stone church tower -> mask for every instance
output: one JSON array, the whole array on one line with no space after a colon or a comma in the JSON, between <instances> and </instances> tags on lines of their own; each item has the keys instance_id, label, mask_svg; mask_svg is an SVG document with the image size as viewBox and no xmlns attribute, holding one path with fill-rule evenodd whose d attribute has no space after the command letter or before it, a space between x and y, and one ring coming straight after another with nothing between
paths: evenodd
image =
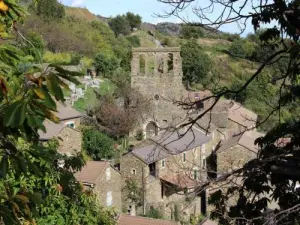
<instances>
[{"instance_id":1,"label":"stone church tower","mask_svg":"<svg viewBox=\"0 0 300 225\"><path fill-rule=\"evenodd\" d=\"M147 137L157 134L158 130L169 126L178 124L185 115L184 111L174 104L174 100L178 101L182 100L185 89L182 83L182 79L183 75L182 70L182 62L180 54L180 48L176 47L172 48L133 48L132 52L133 54L131 65L131 86L141 92L144 96L150 100L154 108L151 116L147 116L141 123L141 127L144 131Z\"/></svg>"}]
</instances>

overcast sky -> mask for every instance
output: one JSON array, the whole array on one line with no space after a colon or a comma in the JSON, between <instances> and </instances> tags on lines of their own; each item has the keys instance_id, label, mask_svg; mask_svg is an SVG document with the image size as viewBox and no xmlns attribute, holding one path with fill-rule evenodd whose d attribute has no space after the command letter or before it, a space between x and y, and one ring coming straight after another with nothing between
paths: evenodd
<instances>
[{"instance_id":1,"label":"overcast sky","mask_svg":"<svg viewBox=\"0 0 300 225\"><path fill-rule=\"evenodd\" d=\"M142 16L144 22L148 22L155 23L166 21L173 22L181 22L175 17L164 19L155 16L155 13L162 14L166 11L170 10L170 6L159 2L156 0L58 0L66 5L80 7L85 7L91 11L92 13L107 17L114 16L119 14L123 14L129 11L138 14ZM226 31L232 33L236 33L240 31L236 24L231 24L221 28L221 30ZM190 9L187 9L183 14L184 18L189 18L189 20L197 21L197 19ZM251 24L243 35L252 32ZM214 9L213 15L218 15L220 11L218 9ZM207 0L201 0L201 5L204 5Z\"/></svg>"}]
</instances>

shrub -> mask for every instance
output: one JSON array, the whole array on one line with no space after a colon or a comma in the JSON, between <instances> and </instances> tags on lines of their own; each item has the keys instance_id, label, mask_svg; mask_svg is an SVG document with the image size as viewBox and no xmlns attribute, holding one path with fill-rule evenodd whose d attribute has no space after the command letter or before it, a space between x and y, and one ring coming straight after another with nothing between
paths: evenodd
<instances>
[{"instance_id":1,"label":"shrub","mask_svg":"<svg viewBox=\"0 0 300 225\"><path fill-rule=\"evenodd\" d=\"M138 36L134 35L135 36L131 36L127 37L127 39L131 44L133 47L140 47L141 43L140 45L140 40Z\"/></svg>"},{"instance_id":2,"label":"shrub","mask_svg":"<svg viewBox=\"0 0 300 225\"><path fill-rule=\"evenodd\" d=\"M184 25L181 27L180 34L182 38L190 39L193 38L198 39L196 38L204 37L204 34L200 27L188 25Z\"/></svg>"},{"instance_id":3,"label":"shrub","mask_svg":"<svg viewBox=\"0 0 300 225\"><path fill-rule=\"evenodd\" d=\"M89 155L95 160L108 159L112 159L115 155L114 143L113 140L106 135L94 129L90 128L87 128L83 129L83 148L87 153Z\"/></svg>"},{"instance_id":4,"label":"shrub","mask_svg":"<svg viewBox=\"0 0 300 225\"><path fill-rule=\"evenodd\" d=\"M230 54L233 56L243 58L250 58L252 55L254 51L254 43L247 41L243 40L239 39L241 40L237 40L233 41L229 49Z\"/></svg>"},{"instance_id":5,"label":"shrub","mask_svg":"<svg viewBox=\"0 0 300 225\"><path fill-rule=\"evenodd\" d=\"M143 140L144 136L143 130L138 130L135 136L135 138L139 141Z\"/></svg>"},{"instance_id":6,"label":"shrub","mask_svg":"<svg viewBox=\"0 0 300 225\"><path fill-rule=\"evenodd\" d=\"M145 217L157 219L163 219L163 216L159 209L157 209L152 206L151 206L147 213L146 212Z\"/></svg>"},{"instance_id":7,"label":"shrub","mask_svg":"<svg viewBox=\"0 0 300 225\"><path fill-rule=\"evenodd\" d=\"M46 51L43 57L43 62L48 63L56 63L62 65L69 65L72 57L70 53L53 53L49 51Z\"/></svg>"}]
</instances>

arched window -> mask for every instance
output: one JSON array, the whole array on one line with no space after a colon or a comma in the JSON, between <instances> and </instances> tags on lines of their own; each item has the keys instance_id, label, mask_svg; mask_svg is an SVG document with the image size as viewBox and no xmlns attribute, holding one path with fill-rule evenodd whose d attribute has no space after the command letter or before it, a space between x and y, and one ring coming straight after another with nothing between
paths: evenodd
<instances>
[{"instance_id":1,"label":"arched window","mask_svg":"<svg viewBox=\"0 0 300 225\"><path fill-rule=\"evenodd\" d=\"M147 124L146 129L146 138L150 138L158 135L158 128L156 124L157 123L151 122Z\"/></svg>"},{"instance_id":2,"label":"arched window","mask_svg":"<svg viewBox=\"0 0 300 225\"><path fill-rule=\"evenodd\" d=\"M143 54L139 55L139 73L144 74L145 74L146 70L146 65L144 64L146 64L145 60L145 56L146 55Z\"/></svg>"},{"instance_id":3,"label":"arched window","mask_svg":"<svg viewBox=\"0 0 300 225\"><path fill-rule=\"evenodd\" d=\"M168 67L168 72L174 71L173 70L173 54L171 53L168 54L168 59L167 63Z\"/></svg>"}]
</instances>

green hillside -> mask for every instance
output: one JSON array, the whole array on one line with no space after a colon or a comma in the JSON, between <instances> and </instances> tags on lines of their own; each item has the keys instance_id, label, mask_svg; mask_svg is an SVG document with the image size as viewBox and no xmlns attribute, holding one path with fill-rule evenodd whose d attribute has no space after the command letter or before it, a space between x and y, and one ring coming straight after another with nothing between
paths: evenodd
<instances>
[{"instance_id":1,"label":"green hillside","mask_svg":"<svg viewBox=\"0 0 300 225\"><path fill-rule=\"evenodd\" d=\"M84 8L65 7L65 15L58 20L49 20L41 19L41 15L32 12L27 18L21 30L35 41L41 39L43 48L43 60L47 63L56 63L68 65L82 63L84 72L93 65L95 57L101 58L101 63L105 63L105 71L99 70L98 72L113 82L123 80L129 80L131 55L131 47L156 47L160 45L168 47L181 46L186 49L186 43L192 43L202 55L198 63L193 60L199 57L186 58L183 54L183 61L197 67L205 60L210 65L202 65L209 69L206 74L201 74L201 68L198 72L198 78L189 82L191 88L199 90L208 88L213 91L217 91L224 87L232 89L236 89L253 74L258 67L261 59L271 52L263 48L255 35L245 38L241 38L235 34L229 34L215 31L211 33L194 27L182 26L177 24L165 23L157 25L136 23L137 29L132 29L126 14L108 20L93 14ZM280 88L270 80L276 72L273 67L268 67L263 72L261 78L255 81L249 88L246 93L242 93L238 99L233 96L225 96L240 102L257 113L260 120L266 118L271 106L266 106L265 102L277 102L274 97ZM291 118L292 108L283 109L282 119ZM272 127L277 119L277 115L273 115L269 123L265 124L262 129ZM188 74L184 74L186 83ZM80 103L81 110L84 103ZM190 52L194 54L194 48Z\"/></svg>"}]
</instances>

